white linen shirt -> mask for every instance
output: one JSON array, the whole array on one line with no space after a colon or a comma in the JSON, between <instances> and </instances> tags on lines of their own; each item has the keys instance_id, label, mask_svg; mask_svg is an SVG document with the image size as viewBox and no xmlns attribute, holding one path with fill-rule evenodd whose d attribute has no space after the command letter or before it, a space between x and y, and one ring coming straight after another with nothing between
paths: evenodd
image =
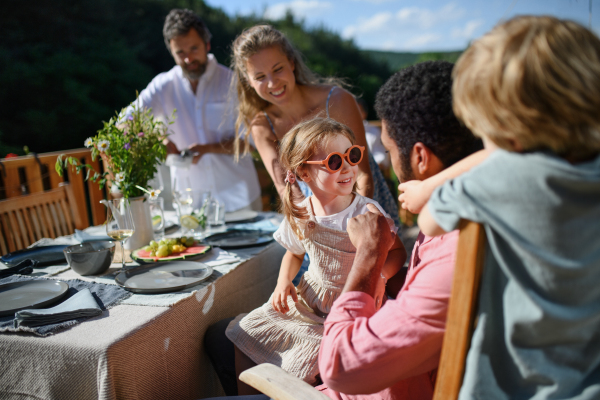
<instances>
[{"instance_id":1,"label":"white linen shirt","mask_svg":"<svg viewBox=\"0 0 600 400\"><path fill-rule=\"evenodd\" d=\"M169 71L157 75L141 93L135 106L151 108L155 118L166 122L176 110L174 123L169 125L170 139L180 151L194 144L206 144L217 143L234 137L236 102L229 99L227 94L234 74L230 69L217 63L214 55L208 54L207 67L205 73L200 78L195 95L188 79L184 77L180 66L175 66ZM235 162L233 155L208 153L202 156L197 164L191 165L188 170L171 166L171 177L183 180L188 176L193 189L209 190L212 196L225 203L226 212L230 212L246 207L260 196L260 186L251 156L240 157L239 163Z\"/></svg>"}]
</instances>

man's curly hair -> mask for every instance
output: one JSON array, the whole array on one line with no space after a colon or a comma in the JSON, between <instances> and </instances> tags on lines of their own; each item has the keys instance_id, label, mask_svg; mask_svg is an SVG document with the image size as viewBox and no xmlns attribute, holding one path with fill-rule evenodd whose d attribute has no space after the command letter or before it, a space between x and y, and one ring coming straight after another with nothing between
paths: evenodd
<instances>
[{"instance_id":1,"label":"man's curly hair","mask_svg":"<svg viewBox=\"0 0 600 400\"><path fill-rule=\"evenodd\" d=\"M457 120L452 108L452 75L453 64L446 61L427 61L406 68L396 73L381 87L376 96L375 109L379 118L385 122L388 135L395 141L402 156L402 165L405 171L411 171L410 162L410 154L413 147L417 142L423 143L437 156L446 168L474 152L482 148L482 143L463 125Z\"/></svg>"}]
</instances>

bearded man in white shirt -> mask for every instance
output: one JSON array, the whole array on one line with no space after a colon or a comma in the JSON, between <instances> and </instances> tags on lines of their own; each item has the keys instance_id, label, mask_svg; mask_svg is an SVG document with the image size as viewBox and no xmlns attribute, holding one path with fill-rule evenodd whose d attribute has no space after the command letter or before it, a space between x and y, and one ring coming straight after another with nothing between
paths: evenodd
<instances>
[{"instance_id":1,"label":"bearded man in white shirt","mask_svg":"<svg viewBox=\"0 0 600 400\"><path fill-rule=\"evenodd\" d=\"M235 134L235 96L227 96L234 75L230 69L218 63L213 54L209 53L211 34L201 19L190 10L174 9L166 17L163 32L165 43L176 64L170 71L158 74L140 94L135 106L150 108L157 119L167 121L176 109L175 121L169 128L171 134L166 141L168 154L178 154L184 149L196 154L189 169L171 167L171 175L184 182L188 176L193 189L209 190L211 195L224 203L227 212L243 209L261 210L260 188L255 168L250 155L236 162L233 153L233 142Z\"/></svg>"}]
</instances>

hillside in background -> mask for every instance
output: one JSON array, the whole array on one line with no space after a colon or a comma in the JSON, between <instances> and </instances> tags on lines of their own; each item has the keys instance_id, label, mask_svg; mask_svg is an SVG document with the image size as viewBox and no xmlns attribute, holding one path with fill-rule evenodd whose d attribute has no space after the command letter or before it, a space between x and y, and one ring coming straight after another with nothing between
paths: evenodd
<instances>
[{"instance_id":1,"label":"hillside in background","mask_svg":"<svg viewBox=\"0 0 600 400\"><path fill-rule=\"evenodd\" d=\"M392 73L387 65L362 54L353 43L324 28L307 28L290 14L277 21L265 21L259 16L230 17L220 9L207 6L202 0L44 0L29 0L26 8L18 0L4 2L0 20L4 39L0 45L0 127L0 158L10 152L24 154L23 145L35 153L80 148L86 138L95 134L98 129L119 110L134 100L136 91L141 91L155 75L171 68L175 64L162 39L163 20L171 8L190 8L199 14L206 22L213 35L212 51L220 63L229 65L230 44L243 29L260 23L270 23L284 32L304 55L308 66L320 75L344 78L355 95L363 96L371 105L378 89Z\"/></svg>"},{"instance_id":2,"label":"hillside in background","mask_svg":"<svg viewBox=\"0 0 600 400\"><path fill-rule=\"evenodd\" d=\"M220 9L208 6L200 0L28 0L25 8L21 1L11 0L3 3L0 24L3 28L3 38L0 47L0 158L11 152L23 155L25 145L33 152L46 152L80 148L87 137L92 136L119 110L134 100L136 91L141 91L157 73L169 70L175 64L163 41L162 28L165 17L171 8L190 8L204 19L213 35L211 42L212 52L221 64L230 65L230 44L242 30L257 24L269 23L284 32L303 54L309 67L323 77L333 76L344 79L352 92L372 105L377 91L395 70L414 62L428 59L453 58L460 53L433 53L429 54L391 53L359 50L355 44L322 27L310 28L290 14L278 21L265 21L258 15L230 17ZM371 109L369 119L377 117Z\"/></svg>"},{"instance_id":3,"label":"hillside in background","mask_svg":"<svg viewBox=\"0 0 600 400\"><path fill-rule=\"evenodd\" d=\"M445 60L454 63L462 53L462 51L442 52L410 53L412 52L393 52L370 50L364 50L360 52L376 61L385 63L393 72L403 68L414 64L420 62L431 60Z\"/></svg>"}]
</instances>

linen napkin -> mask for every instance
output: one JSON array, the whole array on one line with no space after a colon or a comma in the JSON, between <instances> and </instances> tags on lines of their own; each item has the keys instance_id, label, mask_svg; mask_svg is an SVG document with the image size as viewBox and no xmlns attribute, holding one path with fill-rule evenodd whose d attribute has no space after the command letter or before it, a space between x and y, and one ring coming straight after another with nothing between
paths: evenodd
<instances>
[{"instance_id":1,"label":"linen napkin","mask_svg":"<svg viewBox=\"0 0 600 400\"><path fill-rule=\"evenodd\" d=\"M24 326L33 327L57 323L78 318L96 316L101 314L102 310L88 288L85 288L58 305L48 309L28 309L15 312L14 327Z\"/></svg>"},{"instance_id":2,"label":"linen napkin","mask_svg":"<svg viewBox=\"0 0 600 400\"><path fill-rule=\"evenodd\" d=\"M90 241L105 240L113 240L106 234L104 228L100 231L96 230L91 232L88 230L85 231L76 229L73 236L77 241L81 243L85 243Z\"/></svg>"},{"instance_id":3,"label":"linen napkin","mask_svg":"<svg viewBox=\"0 0 600 400\"><path fill-rule=\"evenodd\" d=\"M264 218L264 219L254 222L243 223L237 224L228 225L228 230L234 229L249 230L259 230L269 232L274 232L278 229L282 219L274 218Z\"/></svg>"}]
</instances>

